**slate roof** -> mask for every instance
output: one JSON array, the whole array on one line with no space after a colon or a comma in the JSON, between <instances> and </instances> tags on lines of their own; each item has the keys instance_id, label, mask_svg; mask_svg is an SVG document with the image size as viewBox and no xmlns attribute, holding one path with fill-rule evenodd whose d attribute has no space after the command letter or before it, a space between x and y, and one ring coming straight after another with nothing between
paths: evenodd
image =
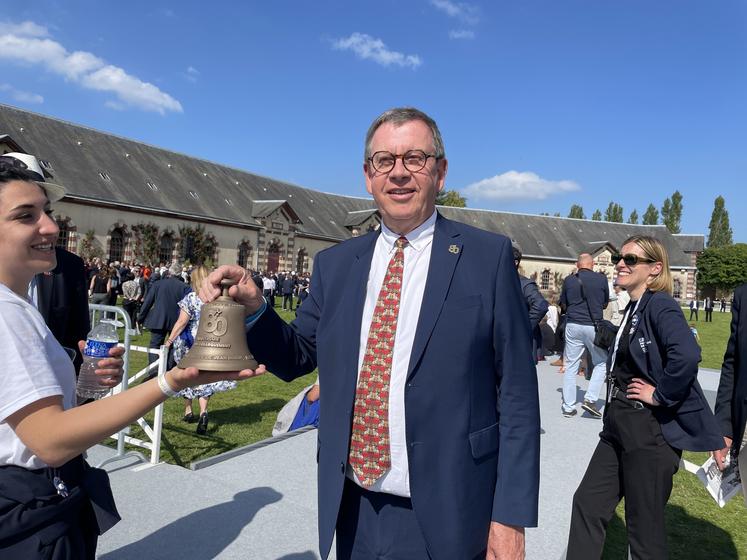
<instances>
[{"instance_id":1,"label":"slate roof","mask_svg":"<svg viewBox=\"0 0 747 560\"><path fill-rule=\"evenodd\" d=\"M297 217L298 234L338 241L351 237L350 227L360 225L376 211L372 199L321 192L120 137L63 121L0 104L0 135L7 134L28 152L51 163L51 168L45 169L54 181L66 187L70 199L118 205L136 210L156 211L259 228L259 220L286 203ZM639 233L650 234L662 240L669 252L672 268L691 268L691 258L682 251L697 245L693 238L704 238L696 235L672 236L664 226L645 226L472 209L438 207L445 216L480 228L505 234L520 244L525 258L573 262L581 251L596 251L606 243L617 249L626 237Z\"/></svg>"},{"instance_id":2,"label":"slate roof","mask_svg":"<svg viewBox=\"0 0 747 560\"><path fill-rule=\"evenodd\" d=\"M347 215L344 224L347 227L359 226L372 216L379 211L375 208L371 208L366 210L350 211Z\"/></svg>"},{"instance_id":3,"label":"slate roof","mask_svg":"<svg viewBox=\"0 0 747 560\"><path fill-rule=\"evenodd\" d=\"M678 243L685 252L702 252L705 248L705 235L701 234L673 234L673 236Z\"/></svg>"}]
</instances>

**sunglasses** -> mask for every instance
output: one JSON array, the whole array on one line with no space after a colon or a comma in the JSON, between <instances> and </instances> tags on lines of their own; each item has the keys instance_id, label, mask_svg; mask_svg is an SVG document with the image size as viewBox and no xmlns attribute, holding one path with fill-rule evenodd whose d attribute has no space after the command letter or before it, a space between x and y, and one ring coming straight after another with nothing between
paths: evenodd
<instances>
[{"instance_id":1,"label":"sunglasses","mask_svg":"<svg viewBox=\"0 0 747 560\"><path fill-rule=\"evenodd\" d=\"M648 258L640 257L637 255L629 253L627 254L621 254L617 253L612 255L611 258L612 263L616 265L622 260L627 266L634 266L640 263L652 263L657 261Z\"/></svg>"}]
</instances>

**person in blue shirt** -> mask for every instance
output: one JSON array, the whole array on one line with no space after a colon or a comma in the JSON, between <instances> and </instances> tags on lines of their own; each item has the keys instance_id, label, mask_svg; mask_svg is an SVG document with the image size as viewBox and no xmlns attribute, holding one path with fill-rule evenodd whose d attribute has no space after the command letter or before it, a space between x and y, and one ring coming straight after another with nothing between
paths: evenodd
<instances>
[{"instance_id":1,"label":"person in blue shirt","mask_svg":"<svg viewBox=\"0 0 747 560\"><path fill-rule=\"evenodd\" d=\"M566 316L564 358L565 370L563 382L563 395L561 411L564 417L572 417L577 414L576 405L577 388L576 377L585 352L589 352L591 373L590 381L581 406L587 413L596 418L601 418L602 414L597 404L605 380L606 370L605 363L606 351L594 344L596 324L603 319L603 311L609 301L609 290L608 281L605 275L593 271L593 257L588 253L580 253L577 262L577 273L568 276L564 281L560 298L560 305Z\"/></svg>"},{"instance_id":2,"label":"person in blue shirt","mask_svg":"<svg viewBox=\"0 0 747 560\"><path fill-rule=\"evenodd\" d=\"M610 376L602 432L584 477L574 496L567 556L567 560L589 560L601 557L608 523L621 499L625 497L625 519L632 558L668 559L664 510L672 489L672 478L678 469L682 450L711 451L722 448L724 444L720 429L697 381L700 352L678 303L672 297L672 281L667 254L661 242L649 236L634 236L624 242L621 252L611 259L616 264L617 284L627 291L631 299L607 361Z\"/></svg>"}]
</instances>

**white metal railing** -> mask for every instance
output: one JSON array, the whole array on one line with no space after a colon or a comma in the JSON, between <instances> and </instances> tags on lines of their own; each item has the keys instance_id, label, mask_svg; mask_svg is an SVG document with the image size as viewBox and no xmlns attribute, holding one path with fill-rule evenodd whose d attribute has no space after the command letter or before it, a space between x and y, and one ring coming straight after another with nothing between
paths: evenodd
<instances>
[{"instance_id":1,"label":"white metal railing","mask_svg":"<svg viewBox=\"0 0 747 560\"><path fill-rule=\"evenodd\" d=\"M124 374L121 383L112 389L107 395L117 394L128 389L131 382L137 381L149 375L156 368L159 375L165 373L167 364L168 348L163 345L158 349L132 345L132 337L135 332L132 328L129 315L122 307L97 304L88 304L91 315L91 325L95 324L97 317L100 313L114 313L116 326L124 326L124 342L118 345L124 348L123 362ZM153 426L150 426L143 416L135 421L145 433L146 439L141 439L129 436L130 426L125 427L110 437L117 440L117 448L116 455L101 462L97 467L131 456L137 457L144 462L148 462L145 456L137 451L125 452L125 444L142 448L150 452L150 464L157 464L160 460L160 454L163 419L163 402L155 407L154 414ZM133 375L129 375L130 353L132 351L158 355L158 359Z\"/></svg>"}]
</instances>

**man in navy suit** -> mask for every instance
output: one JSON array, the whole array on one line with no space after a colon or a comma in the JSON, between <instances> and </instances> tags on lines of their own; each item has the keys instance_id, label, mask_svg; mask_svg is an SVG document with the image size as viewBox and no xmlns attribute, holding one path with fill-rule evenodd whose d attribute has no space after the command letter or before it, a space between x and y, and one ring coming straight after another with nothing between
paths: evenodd
<instances>
[{"instance_id":1,"label":"man in navy suit","mask_svg":"<svg viewBox=\"0 0 747 560\"><path fill-rule=\"evenodd\" d=\"M442 139L435 122L419 110L407 108L388 110L374 121L367 134L363 169L368 192L373 195L383 221L380 231L352 239L316 254L310 292L291 325L284 324L240 267L225 266L212 273L200 292L204 302L217 298L222 277L241 281L229 292L247 308L247 340L257 360L282 379L289 380L317 369L326 395L321 401L318 449L319 534L321 556L326 559L336 532L337 559L518 559L524 557L524 527L536 525L539 475L539 412L536 374L531 355L529 319L508 238L445 219L435 211L435 196L444 188L447 166ZM357 421L371 412L387 438L371 456L377 462L373 470L359 469ZM380 363L389 363L390 374L377 390L367 387L370 399L389 406L375 410L362 398L371 347L393 338L393 347ZM395 333L382 334L381 307L397 306Z\"/></svg>"},{"instance_id":2,"label":"man in navy suit","mask_svg":"<svg viewBox=\"0 0 747 560\"><path fill-rule=\"evenodd\" d=\"M166 337L175 324L179 314L178 302L190 291L190 287L181 280L182 266L177 263L173 263L168 270L168 275L153 283L148 290L139 313L138 322L147 328L151 332L149 348L158 349L164 342ZM150 364L157 360L157 355L149 353L148 358ZM157 375L157 371L152 371L147 378L151 378Z\"/></svg>"},{"instance_id":3,"label":"man in navy suit","mask_svg":"<svg viewBox=\"0 0 747 560\"><path fill-rule=\"evenodd\" d=\"M732 306L731 331L723 361L715 409L715 413L724 436L724 448L713 453L720 468L724 469L724 460L730 451L739 456L739 463L742 476L744 494L747 501L747 441L745 428L747 423L747 333L745 333L745 315L741 313L741 307L747 298L747 283L735 289Z\"/></svg>"}]
</instances>

